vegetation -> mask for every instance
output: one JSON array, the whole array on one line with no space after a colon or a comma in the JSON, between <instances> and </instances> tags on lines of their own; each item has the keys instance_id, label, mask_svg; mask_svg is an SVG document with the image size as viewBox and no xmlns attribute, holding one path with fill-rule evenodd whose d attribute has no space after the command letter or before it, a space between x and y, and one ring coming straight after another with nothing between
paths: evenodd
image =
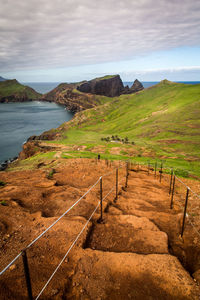
<instances>
[{"instance_id":1,"label":"vegetation","mask_svg":"<svg viewBox=\"0 0 200 300\"><path fill-rule=\"evenodd\" d=\"M200 176L200 85L187 85L179 83L172 83L165 80L150 88L144 90L136 94L123 95L113 98L98 96L95 95L95 99L99 105L76 114L74 118L69 122L62 124L57 130L61 135L60 139L55 141L46 141L46 143L54 143L62 145L62 158L82 157L95 158L99 152L102 158L109 159L129 159L145 163L158 161L162 160L165 166L171 166L182 176L188 176L188 172ZM114 143L119 139L126 142ZM40 156L32 158L38 161ZM134 146L129 142L134 140ZM29 160L29 163L34 161Z\"/></svg>"},{"instance_id":2,"label":"vegetation","mask_svg":"<svg viewBox=\"0 0 200 300\"><path fill-rule=\"evenodd\" d=\"M48 179L52 179L54 174L55 174L56 170L55 172L55 169L53 169L48 173L47 177Z\"/></svg>"},{"instance_id":3,"label":"vegetation","mask_svg":"<svg viewBox=\"0 0 200 300\"><path fill-rule=\"evenodd\" d=\"M3 206L8 206L7 202L4 200L2 201L0 201L0 204Z\"/></svg>"},{"instance_id":4,"label":"vegetation","mask_svg":"<svg viewBox=\"0 0 200 300\"><path fill-rule=\"evenodd\" d=\"M15 98L19 98L22 97L22 98L26 97L29 99L33 99L35 100L40 98L41 96L40 94L35 91L31 88L27 86L25 86L21 84L16 80L8 80L0 82L0 100L5 97L10 97L15 96Z\"/></svg>"},{"instance_id":5,"label":"vegetation","mask_svg":"<svg viewBox=\"0 0 200 300\"><path fill-rule=\"evenodd\" d=\"M128 138L129 137L121 138L117 136L119 135L112 135L110 138L109 136L105 138L103 137L102 136L101 141L111 142L109 141L118 142L122 142L124 144L130 144L134 145L135 144L134 142L130 142Z\"/></svg>"},{"instance_id":6,"label":"vegetation","mask_svg":"<svg viewBox=\"0 0 200 300\"><path fill-rule=\"evenodd\" d=\"M119 148L130 147L124 150L129 153L129 157L133 159L137 158L144 157L146 161L149 159L162 159L169 165L180 167L200 176L200 150L200 117L200 85L188 85L177 83L172 83L165 80L158 84L137 94L125 95L111 99L104 96L105 104L92 109L87 110L80 113L70 122L61 126L63 134L59 142L66 145L90 145L90 150L98 146L104 147L104 153L109 152L115 145L109 141L105 144L101 139L106 135L114 136L118 135L122 139L134 140L135 144L134 146L118 143Z\"/></svg>"},{"instance_id":7,"label":"vegetation","mask_svg":"<svg viewBox=\"0 0 200 300\"><path fill-rule=\"evenodd\" d=\"M107 75L102 77L96 78L93 80L97 81L103 80L110 79L117 76L118 75Z\"/></svg>"},{"instance_id":8,"label":"vegetation","mask_svg":"<svg viewBox=\"0 0 200 300\"><path fill-rule=\"evenodd\" d=\"M3 187L7 184L5 182L0 180L0 187Z\"/></svg>"}]
</instances>

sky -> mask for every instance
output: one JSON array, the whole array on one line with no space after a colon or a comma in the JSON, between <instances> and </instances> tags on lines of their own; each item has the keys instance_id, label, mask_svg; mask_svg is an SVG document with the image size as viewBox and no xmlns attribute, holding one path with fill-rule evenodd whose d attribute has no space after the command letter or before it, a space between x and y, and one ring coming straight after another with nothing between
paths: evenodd
<instances>
[{"instance_id":1,"label":"sky","mask_svg":"<svg viewBox=\"0 0 200 300\"><path fill-rule=\"evenodd\" d=\"M200 81L200 0L194 0L109 0L17 0L0 0L0 76L11 79L15 78L22 82L71 82L89 79L110 74L120 74L123 81L133 81L137 78L142 81L159 81L166 78L173 81Z\"/></svg>"}]
</instances>

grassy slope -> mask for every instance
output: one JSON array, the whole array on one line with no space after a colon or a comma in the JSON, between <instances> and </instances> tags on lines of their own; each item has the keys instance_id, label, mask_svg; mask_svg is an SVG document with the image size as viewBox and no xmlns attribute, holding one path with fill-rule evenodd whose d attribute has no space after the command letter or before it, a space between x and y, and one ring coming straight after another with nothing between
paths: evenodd
<instances>
[{"instance_id":1,"label":"grassy slope","mask_svg":"<svg viewBox=\"0 0 200 300\"><path fill-rule=\"evenodd\" d=\"M109 155L111 147L121 147L121 154L125 154L129 155L132 149L138 160L145 160L149 157L156 159L161 159L167 161L169 165L182 167L199 174L200 148L200 85L186 85L164 81L153 87L133 95L124 95L115 98L103 105L91 110L86 110L76 117L71 123L72 127L63 134L63 138L60 142L67 145L73 144L82 145L86 145L88 150L98 145L104 146L105 150L105 154ZM108 143L101 141L101 137L111 136L116 134L121 137L128 137L130 141L135 141L135 146L112 143Z\"/></svg>"},{"instance_id":2,"label":"grassy slope","mask_svg":"<svg viewBox=\"0 0 200 300\"><path fill-rule=\"evenodd\" d=\"M0 82L0 98L2 97L6 97L14 95L19 96L21 96L26 95L28 98L33 99L38 99L40 98L40 94L36 92L31 88L23 85L18 82L19 81L13 80L8 80Z\"/></svg>"},{"instance_id":3,"label":"grassy slope","mask_svg":"<svg viewBox=\"0 0 200 300\"><path fill-rule=\"evenodd\" d=\"M57 130L62 132L62 138L58 141L52 142L68 148L62 150L62 157L93 157L97 155L93 153L101 153L102 158L115 159L125 159L130 158L137 161L160 160L164 161L166 165L175 167L180 169L185 169L196 175L200 176L200 85L187 85L163 81L157 85L136 94L122 95L120 97L112 98L98 96L98 101L102 104L97 107L83 111L77 114L73 120L60 126ZM134 141L136 145L125 145L121 143L106 142L101 140L101 138L116 135L122 138L128 137L131 142ZM40 155L36 155L38 160Z\"/></svg>"}]
</instances>

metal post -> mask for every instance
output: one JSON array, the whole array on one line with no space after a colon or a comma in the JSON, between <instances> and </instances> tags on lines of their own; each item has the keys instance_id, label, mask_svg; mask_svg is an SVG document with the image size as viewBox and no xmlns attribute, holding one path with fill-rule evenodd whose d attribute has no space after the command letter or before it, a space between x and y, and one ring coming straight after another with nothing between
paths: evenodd
<instances>
[{"instance_id":1,"label":"metal post","mask_svg":"<svg viewBox=\"0 0 200 300\"><path fill-rule=\"evenodd\" d=\"M170 182L169 195L171 194L171 189L172 183L173 173L173 169L171 169L171 173Z\"/></svg>"},{"instance_id":2,"label":"metal post","mask_svg":"<svg viewBox=\"0 0 200 300\"><path fill-rule=\"evenodd\" d=\"M100 154L98 154L98 161L100 161Z\"/></svg>"},{"instance_id":3,"label":"metal post","mask_svg":"<svg viewBox=\"0 0 200 300\"><path fill-rule=\"evenodd\" d=\"M116 170L116 194L115 201L119 200L118 199L118 167Z\"/></svg>"},{"instance_id":4,"label":"metal post","mask_svg":"<svg viewBox=\"0 0 200 300\"><path fill-rule=\"evenodd\" d=\"M156 178L157 165L157 160L155 163L155 176Z\"/></svg>"},{"instance_id":5,"label":"metal post","mask_svg":"<svg viewBox=\"0 0 200 300\"><path fill-rule=\"evenodd\" d=\"M148 174L149 176L150 167L150 163L148 161Z\"/></svg>"},{"instance_id":6,"label":"metal post","mask_svg":"<svg viewBox=\"0 0 200 300\"><path fill-rule=\"evenodd\" d=\"M102 198L103 200L102 191L102 176L100 179L100 208L101 212L100 221L101 223L103 220L103 207Z\"/></svg>"},{"instance_id":7,"label":"metal post","mask_svg":"<svg viewBox=\"0 0 200 300\"><path fill-rule=\"evenodd\" d=\"M128 161L126 164L126 179L125 188L127 188L128 184Z\"/></svg>"},{"instance_id":8,"label":"metal post","mask_svg":"<svg viewBox=\"0 0 200 300\"><path fill-rule=\"evenodd\" d=\"M188 199L189 194L189 190L187 187L186 197L184 211L183 219L182 224L181 237L183 237L184 230L185 224L186 213L187 209Z\"/></svg>"},{"instance_id":9,"label":"metal post","mask_svg":"<svg viewBox=\"0 0 200 300\"><path fill-rule=\"evenodd\" d=\"M175 174L173 180L173 185L171 199L170 207L172 210L173 206L173 200L174 196L175 184Z\"/></svg>"},{"instance_id":10,"label":"metal post","mask_svg":"<svg viewBox=\"0 0 200 300\"><path fill-rule=\"evenodd\" d=\"M29 269L27 256L26 254L26 250L23 250L22 255L24 270L25 277L26 279L26 283L28 294L28 298L29 300L33 300L32 292L32 288L31 284L30 275Z\"/></svg>"},{"instance_id":11,"label":"metal post","mask_svg":"<svg viewBox=\"0 0 200 300\"><path fill-rule=\"evenodd\" d=\"M161 184L162 176L163 163L161 163L160 176L160 182Z\"/></svg>"}]
</instances>

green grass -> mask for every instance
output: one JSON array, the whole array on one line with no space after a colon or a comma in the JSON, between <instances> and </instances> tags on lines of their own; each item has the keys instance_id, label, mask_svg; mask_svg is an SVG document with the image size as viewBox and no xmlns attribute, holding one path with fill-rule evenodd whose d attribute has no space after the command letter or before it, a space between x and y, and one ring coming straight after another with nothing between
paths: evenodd
<instances>
[{"instance_id":1,"label":"green grass","mask_svg":"<svg viewBox=\"0 0 200 300\"><path fill-rule=\"evenodd\" d=\"M68 150L63 150L62 158L74 158L78 157L95 158L99 152L102 158L112 160L117 159L137 161L144 163L162 161L166 167L173 167L180 176L188 176L188 172L200 177L200 85L187 85L163 81L157 85L136 94L122 95L118 97L112 98L93 95L98 106L94 108L77 113L71 121L63 124L56 131L61 132L61 139L54 141L46 141L46 143L53 143L66 145ZM21 163L26 165L31 164L35 164L42 159L48 159L53 157L55 153L50 152L34 156ZM101 138L111 137L113 135L117 135L121 138L128 137L129 141L134 141L135 145L128 145L120 143L102 141ZM73 150L74 145L81 146L85 146L83 151Z\"/></svg>"},{"instance_id":2,"label":"green grass","mask_svg":"<svg viewBox=\"0 0 200 300\"><path fill-rule=\"evenodd\" d=\"M73 119L69 125L68 130L64 130L62 137L59 142L68 145L84 145L92 148L92 145L103 145L107 148L114 147L120 147L122 151L126 152L125 145L118 143L111 144L101 140L102 137L117 135L123 138L128 137L130 141L134 141L136 145L130 146L133 150L137 150L140 157L147 156L145 159L161 159L165 160L173 166L185 169L195 174L200 176L200 85L186 85L178 83L171 83L165 80L157 85L137 94L125 95L111 99L107 97L104 97L105 104L99 105L97 108L84 111L79 114Z\"/></svg>"},{"instance_id":3,"label":"green grass","mask_svg":"<svg viewBox=\"0 0 200 300\"><path fill-rule=\"evenodd\" d=\"M16 80L5 80L7 81L0 82L0 99L4 97L9 97L14 95L18 97L22 97L26 96L30 99L34 99L35 100L40 98L41 96L40 94L35 91L31 88L23 85L21 84Z\"/></svg>"}]
</instances>

